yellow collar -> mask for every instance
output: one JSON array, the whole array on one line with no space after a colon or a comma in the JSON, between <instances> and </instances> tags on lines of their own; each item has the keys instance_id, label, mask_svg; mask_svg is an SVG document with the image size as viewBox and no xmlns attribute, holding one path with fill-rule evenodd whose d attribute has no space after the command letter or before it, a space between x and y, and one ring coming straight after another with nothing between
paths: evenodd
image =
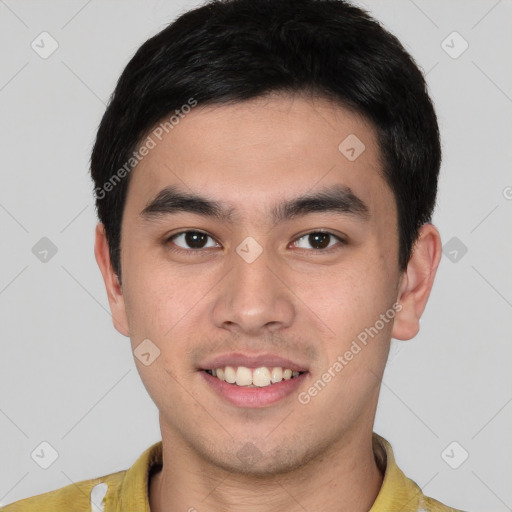
<instances>
[{"instance_id":1,"label":"yellow collar","mask_svg":"<svg viewBox=\"0 0 512 512\"><path fill-rule=\"evenodd\" d=\"M396 464L391 445L384 438L373 432L373 450L377 464L384 474L383 484L375 502L369 512L459 512L454 509L445 506L435 500L424 496L418 485L413 481L406 477ZM148 498L148 478L151 468L162 465L162 440L151 446L142 454L131 468L127 470L116 492L111 493L107 492L105 512L124 512L128 510L140 512L150 512Z\"/></svg>"}]
</instances>

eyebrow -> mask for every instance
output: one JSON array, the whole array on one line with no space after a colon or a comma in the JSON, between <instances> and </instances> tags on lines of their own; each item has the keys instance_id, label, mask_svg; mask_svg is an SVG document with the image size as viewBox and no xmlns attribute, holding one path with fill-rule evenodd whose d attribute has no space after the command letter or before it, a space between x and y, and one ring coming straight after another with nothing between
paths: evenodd
<instances>
[{"instance_id":1,"label":"eyebrow","mask_svg":"<svg viewBox=\"0 0 512 512\"><path fill-rule=\"evenodd\" d=\"M333 185L312 194L308 194L287 200L275 206L271 211L271 218L273 225L284 221L314 213L322 212L353 216L361 220L367 220L371 214L367 205L346 186L340 185ZM206 217L210 217L228 223L232 223L238 220L233 207L229 207L221 202L191 193L182 191L177 186L168 186L161 190L154 199L150 200L140 214L143 219L149 221L158 219L181 212L187 212Z\"/></svg>"}]
</instances>

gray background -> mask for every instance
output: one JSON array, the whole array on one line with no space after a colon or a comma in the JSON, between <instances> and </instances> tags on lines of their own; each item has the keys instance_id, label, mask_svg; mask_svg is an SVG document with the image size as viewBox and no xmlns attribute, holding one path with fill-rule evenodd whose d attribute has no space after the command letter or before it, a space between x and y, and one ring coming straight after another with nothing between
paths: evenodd
<instances>
[{"instance_id":1,"label":"gray background","mask_svg":"<svg viewBox=\"0 0 512 512\"><path fill-rule=\"evenodd\" d=\"M139 45L182 12L198 3L182 1L28 1L0 0L1 63L0 68L1 169L0 206L1 247L0 282L0 505L80 481L128 468L146 447L160 439L156 408L141 384L127 340L113 329L103 283L93 255L95 215L88 161L96 129L119 74ZM511 338L512 278L512 204L511 145L512 75L510 63L512 1L470 1L375 1L360 2L399 37L426 73L438 113L445 148L436 220L446 248L419 336L408 342L394 341L383 383L375 430L392 443L399 466L422 487L425 493L460 509L502 512L512 509L512 436ZM45 440L58 452L58 459L47 469L42 469L30 455ZM42 45L40 33L45 30L58 42L58 49L45 60L31 48L31 43ZM57 248L56 255L40 253L47 237ZM45 39L45 51L51 48L51 40Z\"/></svg>"}]
</instances>

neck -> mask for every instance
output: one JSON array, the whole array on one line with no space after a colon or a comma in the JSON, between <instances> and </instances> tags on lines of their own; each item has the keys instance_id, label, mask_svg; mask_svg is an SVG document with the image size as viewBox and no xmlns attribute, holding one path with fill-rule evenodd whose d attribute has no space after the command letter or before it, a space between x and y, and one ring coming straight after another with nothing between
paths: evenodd
<instances>
[{"instance_id":1,"label":"neck","mask_svg":"<svg viewBox=\"0 0 512 512\"><path fill-rule=\"evenodd\" d=\"M232 511L243 512L283 512L311 510L321 510L325 512L368 512L375 500L382 485L383 476L376 464L372 448L372 431L370 427L331 445L313 459L289 473L266 477L236 474L225 470L199 456L177 436L169 435L163 436L163 469L151 478L149 494L151 512L173 512L177 511L204 512Z\"/></svg>"}]
</instances>

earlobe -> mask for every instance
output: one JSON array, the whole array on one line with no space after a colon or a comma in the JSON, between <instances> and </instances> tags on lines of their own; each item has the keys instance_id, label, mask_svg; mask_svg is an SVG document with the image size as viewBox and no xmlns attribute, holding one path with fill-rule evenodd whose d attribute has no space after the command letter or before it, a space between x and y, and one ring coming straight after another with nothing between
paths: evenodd
<instances>
[{"instance_id":1,"label":"earlobe","mask_svg":"<svg viewBox=\"0 0 512 512\"><path fill-rule=\"evenodd\" d=\"M103 277L104 282L111 311L113 323L116 330L125 336L129 337L129 331L123 292L118 277L114 271L111 262L108 241L106 235L104 225L98 222L95 232L95 245L94 249L95 257Z\"/></svg>"},{"instance_id":2,"label":"earlobe","mask_svg":"<svg viewBox=\"0 0 512 512\"><path fill-rule=\"evenodd\" d=\"M406 270L402 276L399 287L398 300L402 306L400 311L395 318L392 334L393 339L408 340L414 337L419 331L420 319L426 306L433 284L442 253L442 247L439 232L432 224L427 223L420 228L418 237Z\"/></svg>"}]
</instances>

